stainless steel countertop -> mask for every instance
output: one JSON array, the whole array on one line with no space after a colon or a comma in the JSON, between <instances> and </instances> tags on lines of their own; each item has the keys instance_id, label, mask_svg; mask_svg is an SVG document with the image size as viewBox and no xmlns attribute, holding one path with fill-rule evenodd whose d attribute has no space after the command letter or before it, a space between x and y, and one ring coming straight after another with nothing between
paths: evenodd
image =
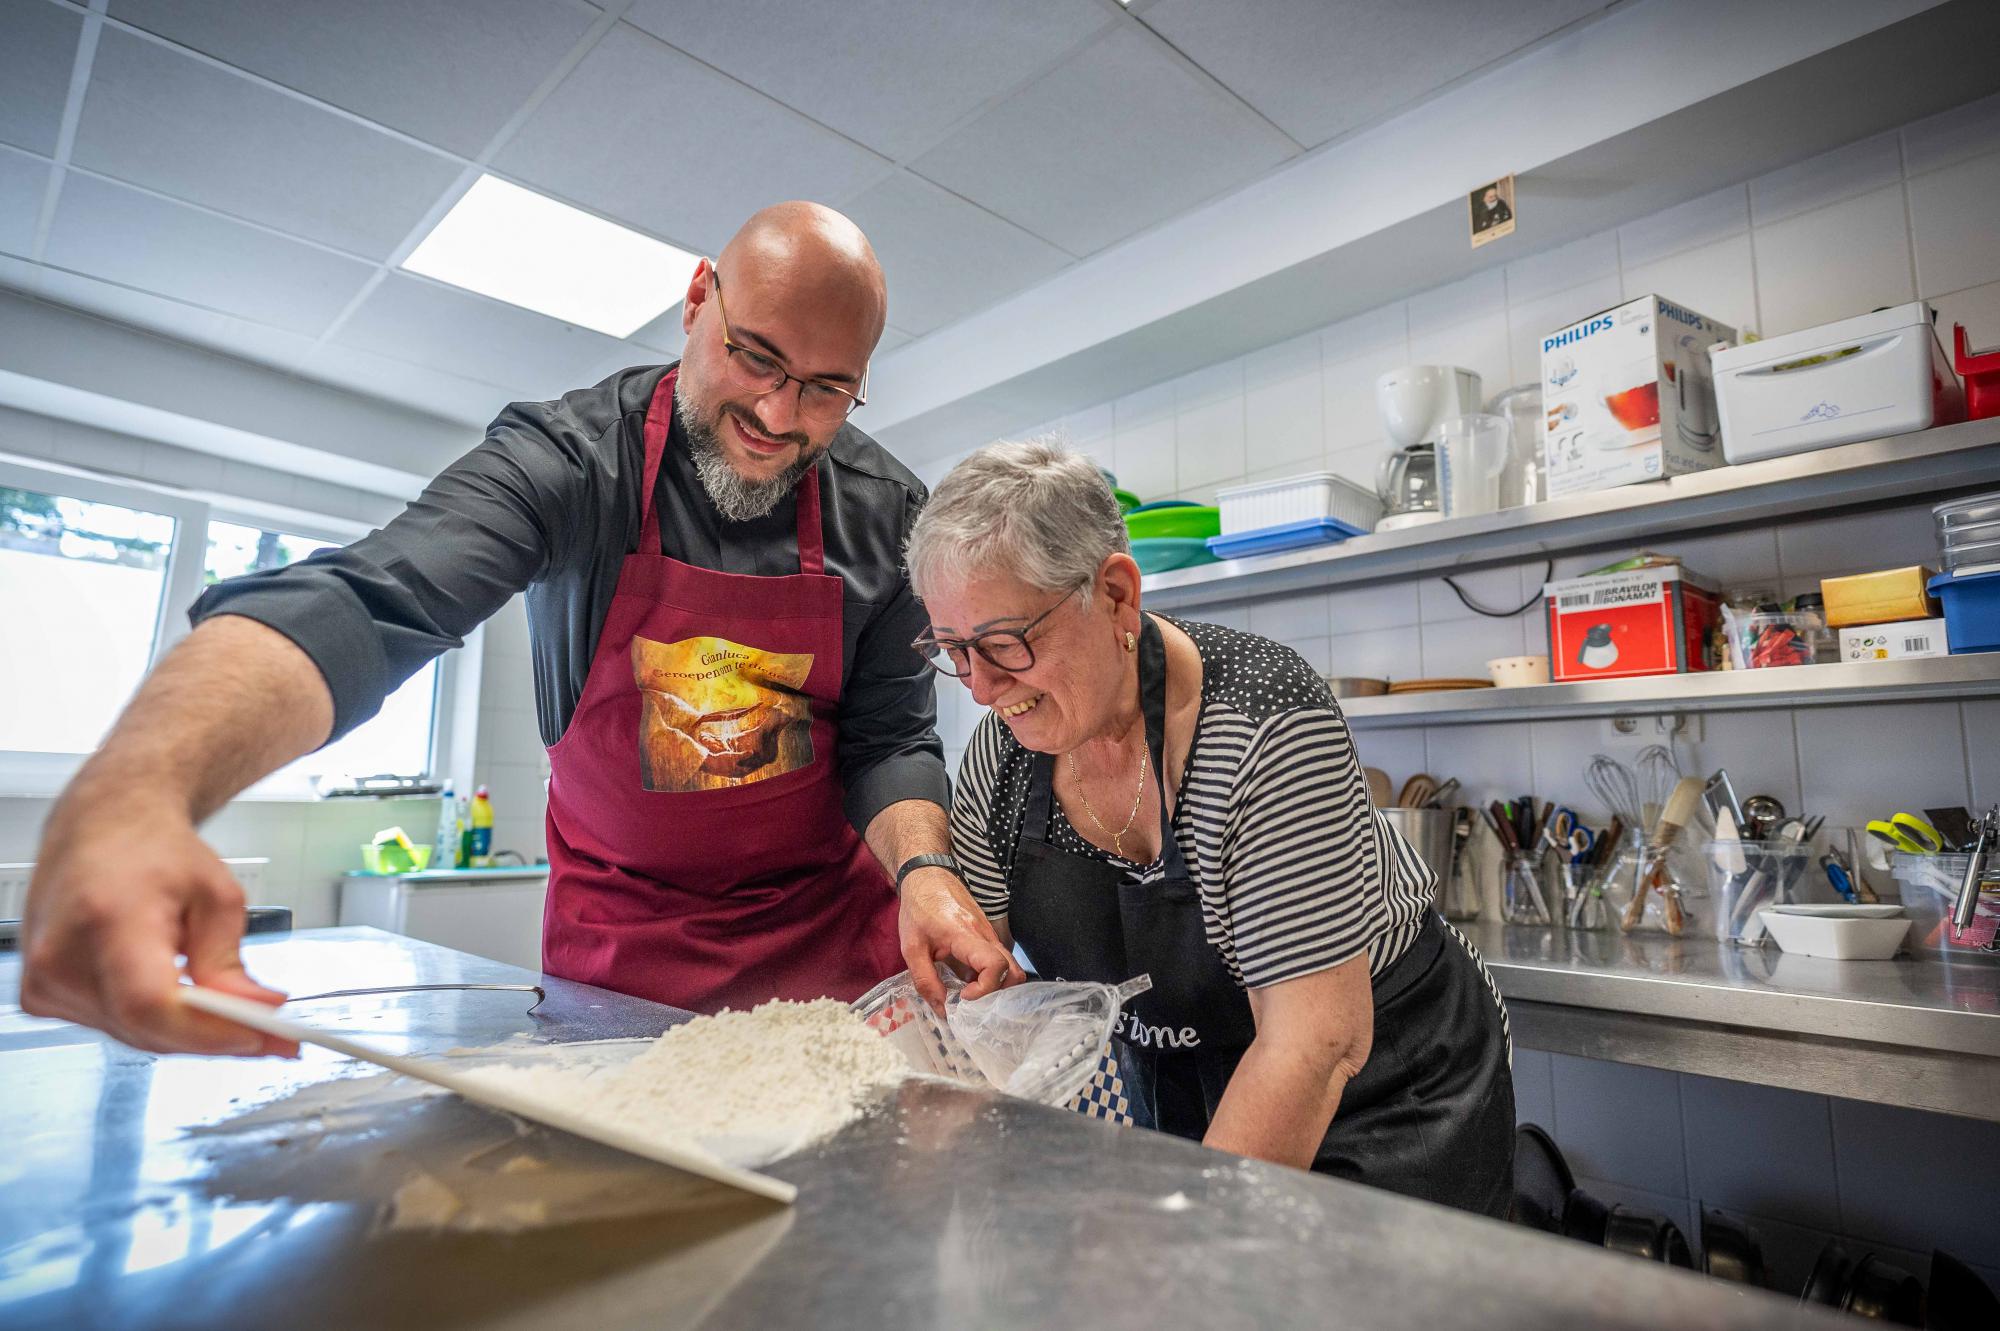
<instances>
[{"instance_id":1,"label":"stainless steel countertop","mask_svg":"<svg viewBox=\"0 0 2000 1331\"><path fill-rule=\"evenodd\" d=\"M0 966L0 1323L9 1326L563 1327L874 1328L958 1326L1237 1327L1714 1327L1837 1326L1782 1301L1369 1189L1206 1151L1191 1143L978 1092L915 1081L828 1142L771 1168L801 1188L792 1209L720 1198L667 1169L505 1119L449 1097L410 1098L384 1109L347 1101L360 1065L311 1049L300 1062L151 1058L64 1024L26 1018L16 1006L18 962ZM356 1002L343 1025L393 1048L434 1054L521 1037L543 1044L653 1035L682 1017L672 1009L557 980L534 1016L510 993L434 993ZM368 984L523 980L527 972L370 929L333 929L251 943L252 972L294 992ZM508 1235L398 1227L387 1207L421 1202L407 1182L447 1168L483 1170L543 1198L580 1179L598 1186L549 1223Z\"/></svg>"},{"instance_id":2,"label":"stainless steel countertop","mask_svg":"<svg viewBox=\"0 0 2000 1331\"><path fill-rule=\"evenodd\" d=\"M1935 960L1837 961L1723 944L1711 939L1636 933L1554 931L1482 920L1459 926L1483 953L1504 995L1512 1002L1534 1002L1957 1054L2000 1057L2000 961L1973 959L1948 965Z\"/></svg>"}]
</instances>

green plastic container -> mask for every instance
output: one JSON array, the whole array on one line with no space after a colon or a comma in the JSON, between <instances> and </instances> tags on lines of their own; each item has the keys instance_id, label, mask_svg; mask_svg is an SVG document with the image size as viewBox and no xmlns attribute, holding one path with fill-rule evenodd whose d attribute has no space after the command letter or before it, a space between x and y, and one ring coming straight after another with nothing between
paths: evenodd
<instances>
[{"instance_id":1,"label":"green plastic container","mask_svg":"<svg viewBox=\"0 0 2000 1331\"><path fill-rule=\"evenodd\" d=\"M1128 532L1133 540L1168 538L1203 540L1220 534L1219 509L1213 506L1180 504L1171 506L1148 506L1124 516Z\"/></svg>"},{"instance_id":2,"label":"green plastic container","mask_svg":"<svg viewBox=\"0 0 2000 1331\"><path fill-rule=\"evenodd\" d=\"M1132 554L1142 573L1148 574L1217 561L1217 557L1209 550L1205 538L1155 537L1134 539L1132 543Z\"/></svg>"},{"instance_id":3,"label":"green plastic container","mask_svg":"<svg viewBox=\"0 0 2000 1331\"><path fill-rule=\"evenodd\" d=\"M364 872L376 875L392 875L400 873L424 871L428 866L433 852L432 846L417 844L408 851L394 841L384 843L362 845L361 850Z\"/></svg>"}]
</instances>

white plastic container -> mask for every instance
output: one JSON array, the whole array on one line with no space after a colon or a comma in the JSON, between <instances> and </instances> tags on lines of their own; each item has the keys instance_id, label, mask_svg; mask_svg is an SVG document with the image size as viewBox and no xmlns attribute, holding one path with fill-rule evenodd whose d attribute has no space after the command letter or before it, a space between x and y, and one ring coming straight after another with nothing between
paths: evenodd
<instances>
[{"instance_id":1,"label":"white plastic container","mask_svg":"<svg viewBox=\"0 0 2000 1331\"><path fill-rule=\"evenodd\" d=\"M1230 535L1295 523L1331 518L1354 527L1358 533L1369 533L1383 514L1382 502L1373 492L1331 472L1318 472L1218 490L1221 534Z\"/></svg>"},{"instance_id":2,"label":"white plastic container","mask_svg":"<svg viewBox=\"0 0 2000 1331\"><path fill-rule=\"evenodd\" d=\"M1757 342L1715 350L1711 356L1726 458L1732 464L1809 451L1854 441L1915 431L1964 418L1964 393L1933 330L1930 306L1918 301Z\"/></svg>"}]
</instances>

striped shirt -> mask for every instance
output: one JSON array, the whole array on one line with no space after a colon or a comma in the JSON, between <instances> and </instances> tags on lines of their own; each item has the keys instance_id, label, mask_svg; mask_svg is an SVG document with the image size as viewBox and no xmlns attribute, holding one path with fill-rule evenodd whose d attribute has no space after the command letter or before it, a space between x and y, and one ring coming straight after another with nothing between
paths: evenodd
<instances>
[{"instance_id":1,"label":"striped shirt","mask_svg":"<svg viewBox=\"0 0 2000 1331\"><path fill-rule=\"evenodd\" d=\"M1199 888L1207 936L1239 985L1254 989L1330 968L1366 952L1372 975L1384 972L1414 941L1431 906L1435 876L1371 805L1348 728L1325 683L1295 651L1263 638L1219 626L1168 620L1187 634L1199 651L1203 673L1199 713L1172 818L1172 832ZM973 897L990 918L1009 911L1008 879L1023 823L1032 758L996 714L983 717L965 754L951 811L952 843ZM1088 843L1069 825L1055 804L1049 836L1058 847L1115 863L1140 882L1160 878L1164 864L1134 865Z\"/></svg>"}]
</instances>

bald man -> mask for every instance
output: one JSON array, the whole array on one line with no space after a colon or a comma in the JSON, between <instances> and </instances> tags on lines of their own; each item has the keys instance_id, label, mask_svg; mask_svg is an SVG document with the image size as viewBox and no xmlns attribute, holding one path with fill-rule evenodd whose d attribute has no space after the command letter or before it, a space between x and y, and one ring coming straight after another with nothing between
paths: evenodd
<instances>
[{"instance_id":1,"label":"bald man","mask_svg":"<svg viewBox=\"0 0 2000 1331\"><path fill-rule=\"evenodd\" d=\"M551 870L542 944L546 971L702 1012L780 997L851 999L908 963L934 990L933 963L950 960L975 976L975 993L1021 978L950 863L931 673L910 644L928 624L902 573L902 542L926 494L911 473L850 424L887 311L882 273L864 236L846 217L816 205L790 202L762 211L692 276L682 312L686 343L678 364L630 369L555 401L514 404L395 521L351 546L212 587L193 608L194 631L166 657L50 814L25 916L22 1004L28 1012L85 1022L144 1049L284 1053L289 1047L177 1003L178 955L194 981L274 1004L283 997L251 981L239 962L244 896L195 827L245 786L366 720L401 682L525 588L540 729L550 757L547 834Z\"/></svg>"}]
</instances>

